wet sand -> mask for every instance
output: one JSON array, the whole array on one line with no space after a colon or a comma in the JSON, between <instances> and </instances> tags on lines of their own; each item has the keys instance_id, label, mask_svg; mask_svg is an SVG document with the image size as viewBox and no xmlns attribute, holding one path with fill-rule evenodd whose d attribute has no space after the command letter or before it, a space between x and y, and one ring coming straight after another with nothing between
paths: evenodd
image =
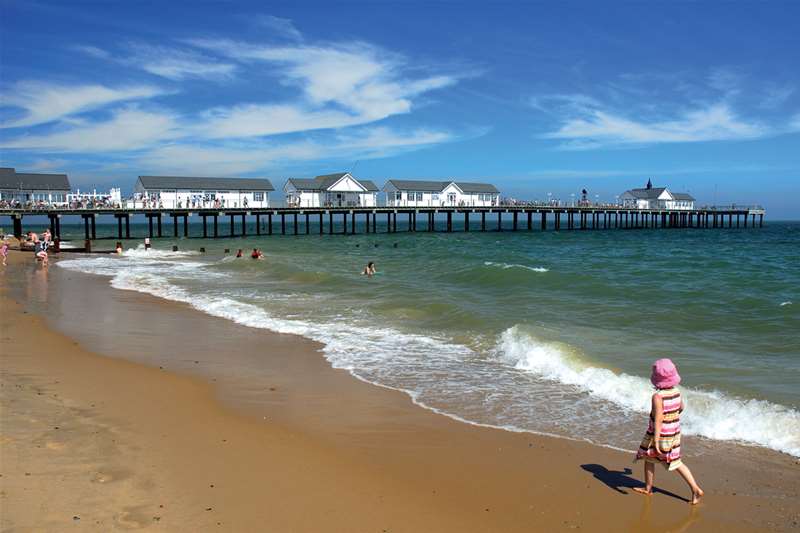
<instances>
[{"instance_id":1,"label":"wet sand","mask_svg":"<svg viewBox=\"0 0 800 533\"><path fill-rule=\"evenodd\" d=\"M0 459L0 529L6 531L63 530L68 527L102 531L145 527L166 531L540 531L581 529L595 531L793 530L800 524L800 464L789 456L761 449L736 447L735 461L729 461L731 445L719 444L719 455L692 457L691 439L687 439L686 460L708 494L704 502L694 509L683 500L690 493L677 475L657 471L657 486L663 490L648 498L631 492L641 478L641 466L632 464L630 454L583 443L467 425L417 407L404 394L363 383L327 364L315 343L300 338L251 329L193 311L186 306L108 287L107 279L33 266L29 255L16 254L0 276L3 286L0 327L2 365Z\"/></svg>"}]
</instances>

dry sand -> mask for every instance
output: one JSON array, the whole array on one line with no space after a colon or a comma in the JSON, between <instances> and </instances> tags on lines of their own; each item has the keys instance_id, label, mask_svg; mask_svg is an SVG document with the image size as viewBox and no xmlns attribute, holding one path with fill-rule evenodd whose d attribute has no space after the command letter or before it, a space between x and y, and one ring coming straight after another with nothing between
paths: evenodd
<instances>
[{"instance_id":1,"label":"dry sand","mask_svg":"<svg viewBox=\"0 0 800 533\"><path fill-rule=\"evenodd\" d=\"M65 280L53 265L47 274L30 262L30 255L14 254L0 281L18 288L0 294L0 378L0 530L9 531L122 530L144 528L167 531L404 531L423 532L588 530L593 531L714 531L793 530L800 524L800 469L795 459L759 448L740 452L732 465L721 443L719 456L692 458L689 445L686 459L707 492L706 500L694 509L683 500L689 493L677 475L657 471L658 494L646 498L630 491L640 477L640 465L632 465L630 454L577 442L466 425L414 406L404 394L359 382L344 372L331 369L311 341L246 328L146 296L110 289L102 278L70 277L84 294L97 294L107 307L99 309L96 300L62 300L67 295L45 285ZM50 322L28 310L35 308L61 316L60 325L107 321L113 310L126 317L101 330L88 328L82 344L51 327ZM259 363L255 380L227 375L218 357L233 350L242 365ZM180 348L159 329L141 327L144 313L183 333Z\"/></svg>"}]
</instances>

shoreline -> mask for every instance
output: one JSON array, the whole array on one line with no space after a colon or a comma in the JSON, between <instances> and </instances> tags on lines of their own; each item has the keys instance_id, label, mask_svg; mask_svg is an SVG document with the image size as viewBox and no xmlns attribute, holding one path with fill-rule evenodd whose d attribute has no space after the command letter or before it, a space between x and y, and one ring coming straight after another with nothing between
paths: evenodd
<instances>
[{"instance_id":1,"label":"shoreline","mask_svg":"<svg viewBox=\"0 0 800 533\"><path fill-rule=\"evenodd\" d=\"M65 295L24 273L34 267L12 260L3 275L4 285L9 283L9 270L19 270L15 283L26 286L25 307L37 302L43 311L63 315L66 301L98 318L109 308L130 318L114 338L100 330L68 337L8 301L13 292L3 294L3 338L10 338L8 354L3 350L4 393L10 383L51 383L56 368L70 376L69 381L91 386L95 373L108 377L108 384L93 384L105 402L101 416L115 419L114 430L139 417L161 419L182 414L191 418L180 426L185 435L136 431L127 436L147 453L147 462L161 462L157 484L168 494L187 493L186 509L146 524L173 530L218 527L244 531L268 523L278 530L500 531L588 528L599 530L684 528L743 530L796 528L800 516L790 503L799 496L797 462L782 454L753 452L753 465L726 464L725 457L687 457L708 495L701 506L692 510L683 500L661 493L647 499L629 491L641 477L640 466L631 464L631 455L585 443L526 433L515 433L463 423L417 406L403 393L355 380L348 372L331 368L313 341L244 327L194 311L189 306L109 287L104 279L70 273L73 282L105 301L106 309L61 298ZM194 486L198 474L187 471L186 458L169 454L186 441L203 444L195 459L201 464L225 466L214 477L237 474L226 481L225 505L213 508L221 527L188 501L208 492L208 485ZM153 312L180 332L204 331L200 344L185 336L185 346L176 347L158 331L146 331L146 341L130 332L141 324L141 314ZM255 496L263 484L252 463L268 469L284 467L279 482L297 490L270 495L284 503L284 508L266 513L265 502ZM242 442L246 449L234 454L206 441L206 420L268 446ZM175 405L142 405L120 410L110 399L121 386L148 390ZM80 361L86 376L60 368L53 353L34 351L17 336L18 330L42 332L37 346L55 346L71 360ZM10 496L25 487L25 477L3 468L2 484L8 512L4 521L20 516ZM227 350L234 350L236 362L260 370L253 380L227 374L218 357ZM689 492L677 476L659 472L655 484L684 498ZM57 392L79 406L90 400L87 391L78 388ZM47 498L55 502L65 497L64 489L54 486ZM136 464L126 466L134 479L148 476ZM306 493L323 484L328 489L316 493L310 510ZM27 399L35 411L38 396ZM12 418L12 429L26 423ZM314 472L306 464L310 459L316 460ZM4 429L3 454L8 455Z\"/></svg>"}]
</instances>

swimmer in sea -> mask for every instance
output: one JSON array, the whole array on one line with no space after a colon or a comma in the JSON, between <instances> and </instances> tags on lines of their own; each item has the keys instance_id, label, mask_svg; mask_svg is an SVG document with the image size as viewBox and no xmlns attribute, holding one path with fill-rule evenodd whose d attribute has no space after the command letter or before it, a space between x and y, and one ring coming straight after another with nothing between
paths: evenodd
<instances>
[{"instance_id":1,"label":"swimmer in sea","mask_svg":"<svg viewBox=\"0 0 800 533\"><path fill-rule=\"evenodd\" d=\"M238 249L238 250L235 257L238 258L239 258L243 257L243 253L242 249Z\"/></svg>"},{"instance_id":2,"label":"swimmer in sea","mask_svg":"<svg viewBox=\"0 0 800 533\"><path fill-rule=\"evenodd\" d=\"M258 249L254 248L251 254L251 258L254 259L263 259L263 253Z\"/></svg>"},{"instance_id":3,"label":"swimmer in sea","mask_svg":"<svg viewBox=\"0 0 800 533\"><path fill-rule=\"evenodd\" d=\"M375 262L369 262L362 272L362 275L365 275L371 277L376 274L376 269L374 263Z\"/></svg>"}]
</instances>

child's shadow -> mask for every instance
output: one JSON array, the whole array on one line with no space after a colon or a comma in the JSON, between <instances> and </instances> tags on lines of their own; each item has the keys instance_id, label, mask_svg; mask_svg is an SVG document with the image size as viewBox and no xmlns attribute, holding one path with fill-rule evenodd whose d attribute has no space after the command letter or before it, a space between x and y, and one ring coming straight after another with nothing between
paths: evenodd
<instances>
[{"instance_id":1,"label":"child's shadow","mask_svg":"<svg viewBox=\"0 0 800 533\"><path fill-rule=\"evenodd\" d=\"M597 464L585 464L580 467L591 474L597 479L602 482L610 488L622 494L629 494L624 489L632 489L635 487L644 487L644 483L630 476L632 472L631 468L626 468L622 471L612 471L601 465ZM653 493L660 493L683 501L688 502L689 500L674 493L655 487L653 487Z\"/></svg>"}]
</instances>

